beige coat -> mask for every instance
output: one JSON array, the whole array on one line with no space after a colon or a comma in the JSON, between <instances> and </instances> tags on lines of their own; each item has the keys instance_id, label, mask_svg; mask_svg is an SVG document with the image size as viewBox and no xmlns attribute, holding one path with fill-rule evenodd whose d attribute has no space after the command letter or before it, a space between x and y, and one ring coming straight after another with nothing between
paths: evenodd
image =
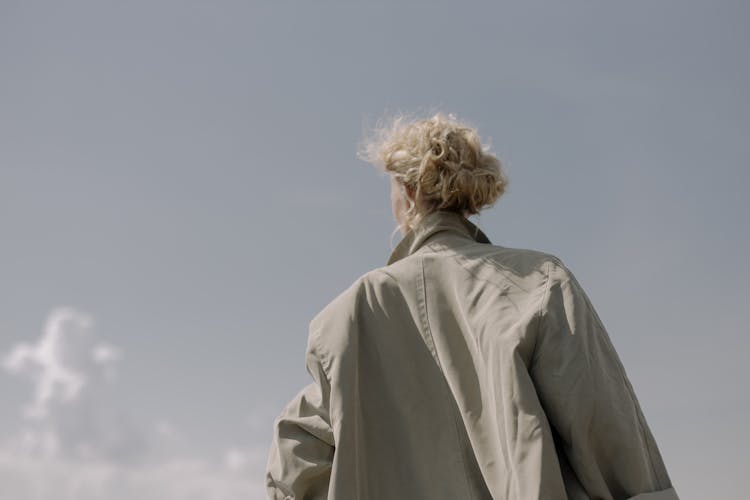
<instances>
[{"instance_id":1,"label":"beige coat","mask_svg":"<svg viewBox=\"0 0 750 500\"><path fill-rule=\"evenodd\" d=\"M392 253L386 265L363 274L310 321L305 364L314 381L299 392L276 418L266 474L267 497L276 500L532 500L597 499L678 500L659 450L619 358L597 313L574 275L554 254L493 245L480 229L458 213L442 211L430 213L417 228L406 234Z\"/></svg>"}]
</instances>

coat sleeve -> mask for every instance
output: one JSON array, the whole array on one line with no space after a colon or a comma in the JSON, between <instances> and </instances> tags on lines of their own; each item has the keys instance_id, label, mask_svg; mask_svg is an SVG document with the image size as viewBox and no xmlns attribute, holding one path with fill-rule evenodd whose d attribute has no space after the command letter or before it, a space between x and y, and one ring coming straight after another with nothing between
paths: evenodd
<instances>
[{"instance_id":1,"label":"coat sleeve","mask_svg":"<svg viewBox=\"0 0 750 500\"><path fill-rule=\"evenodd\" d=\"M590 498L608 500L678 500L659 450L619 357L603 324L586 294L574 275L557 257L549 263L547 287L540 311L539 328L530 367L530 372L549 423L559 438L557 452L569 465L578 483L572 489L582 487Z\"/></svg>"},{"instance_id":2,"label":"coat sleeve","mask_svg":"<svg viewBox=\"0 0 750 500\"><path fill-rule=\"evenodd\" d=\"M309 345L305 356L307 369L314 381L299 391L283 409L274 422L272 443L270 448L265 478L268 498L272 500L327 500L329 482L335 447L333 433L329 413L330 384L319 357L314 349Z\"/></svg>"}]
</instances>

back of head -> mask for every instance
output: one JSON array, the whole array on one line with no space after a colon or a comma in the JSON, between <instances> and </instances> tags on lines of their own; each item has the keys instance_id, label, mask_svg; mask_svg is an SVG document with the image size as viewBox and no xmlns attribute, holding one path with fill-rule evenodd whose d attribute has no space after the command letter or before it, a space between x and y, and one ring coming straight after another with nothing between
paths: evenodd
<instances>
[{"instance_id":1,"label":"back of head","mask_svg":"<svg viewBox=\"0 0 750 500\"><path fill-rule=\"evenodd\" d=\"M409 199L409 207L405 214L409 226L413 227L425 215L437 209L453 210L467 216L478 213L485 207L492 206L505 191L507 182L499 160L483 146L476 129L457 120L455 115L438 112L429 118L421 119L410 118L402 114L381 122L373 129L372 134L360 143L358 156L388 173L401 185L412 193L414 200Z\"/></svg>"}]
</instances>

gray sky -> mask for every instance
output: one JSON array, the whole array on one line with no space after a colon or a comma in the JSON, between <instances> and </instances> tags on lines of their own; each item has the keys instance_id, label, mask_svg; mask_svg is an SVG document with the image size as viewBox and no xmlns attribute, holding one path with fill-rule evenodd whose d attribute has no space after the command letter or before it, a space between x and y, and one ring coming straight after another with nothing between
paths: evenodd
<instances>
[{"instance_id":1,"label":"gray sky","mask_svg":"<svg viewBox=\"0 0 750 500\"><path fill-rule=\"evenodd\" d=\"M476 126L503 163L511 184L496 206L473 218L496 245L539 249L557 255L574 271L600 314L621 357L681 499L745 497L750 410L746 361L750 345L745 314L750 246L747 197L750 124L747 7L743 2L369 2L31 2L7 0L0 3L0 292L0 476L3 499L264 499L263 475L273 418L309 379L303 363L308 321L358 276L387 262L392 228L388 179L354 155L365 128L387 111L448 111Z\"/></svg>"}]
</instances>

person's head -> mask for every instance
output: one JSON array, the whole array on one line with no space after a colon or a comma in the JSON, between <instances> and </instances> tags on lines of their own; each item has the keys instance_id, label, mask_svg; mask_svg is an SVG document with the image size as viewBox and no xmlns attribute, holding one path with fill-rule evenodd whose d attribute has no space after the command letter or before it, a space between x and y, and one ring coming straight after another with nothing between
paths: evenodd
<instances>
[{"instance_id":1,"label":"person's head","mask_svg":"<svg viewBox=\"0 0 750 500\"><path fill-rule=\"evenodd\" d=\"M412 119L401 114L374 129L373 135L362 142L357 155L390 174L392 207L395 219L404 234L418 223L422 217L438 209L452 210L467 216L479 213L484 207L491 206L505 191L507 184L500 161L483 146L476 129L458 121L453 114L445 115L439 112L427 119Z\"/></svg>"}]
</instances>

